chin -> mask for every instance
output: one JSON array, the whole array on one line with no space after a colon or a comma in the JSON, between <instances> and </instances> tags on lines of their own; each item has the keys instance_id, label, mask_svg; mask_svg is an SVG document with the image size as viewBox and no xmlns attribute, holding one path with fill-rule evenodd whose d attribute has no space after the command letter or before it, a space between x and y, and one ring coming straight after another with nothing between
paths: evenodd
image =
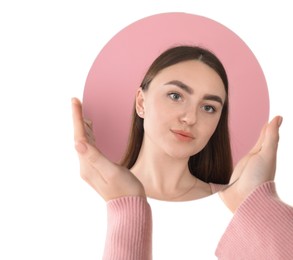
<instances>
[{"instance_id":1,"label":"chin","mask_svg":"<svg viewBox=\"0 0 293 260\"><path fill-rule=\"evenodd\" d=\"M165 153L166 154L173 159L180 160L185 160L183 159L189 160L190 157L196 154L202 150L202 148L194 149L196 147L190 147L179 145L181 146L168 144L169 145L164 146L160 146L164 149L162 149Z\"/></svg>"},{"instance_id":2,"label":"chin","mask_svg":"<svg viewBox=\"0 0 293 260\"><path fill-rule=\"evenodd\" d=\"M188 159L196 153L189 153L177 151L176 152L172 151L173 152L168 153L169 156L174 159L181 160L185 160L183 159L190 160Z\"/></svg>"}]
</instances>

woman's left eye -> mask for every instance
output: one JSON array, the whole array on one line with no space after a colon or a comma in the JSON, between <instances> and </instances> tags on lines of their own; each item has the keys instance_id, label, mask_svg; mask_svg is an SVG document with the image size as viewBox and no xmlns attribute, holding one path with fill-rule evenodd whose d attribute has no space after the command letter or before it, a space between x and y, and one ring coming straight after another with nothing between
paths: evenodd
<instances>
[{"instance_id":1,"label":"woman's left eye","mask_svg":"<svg viewBox=\"0 0 293 260\"><path fill-rule=\"evenodd\" d=\"M204 107L203 105L203 110L209 113L212 113L216 111L215 107L209 105L205 105Z\"/></svg>"},{"instance_id":2,"label":"woman's left eye","mask_svg":"<svg viewBox=\"0 0 293 260\"><path fill-rule=\"evenodd\" d=\"M168 95L172 100L177 101L178 101L182 98L180 94L176 93L169 93Z\"/></svg>"}]
</instances>

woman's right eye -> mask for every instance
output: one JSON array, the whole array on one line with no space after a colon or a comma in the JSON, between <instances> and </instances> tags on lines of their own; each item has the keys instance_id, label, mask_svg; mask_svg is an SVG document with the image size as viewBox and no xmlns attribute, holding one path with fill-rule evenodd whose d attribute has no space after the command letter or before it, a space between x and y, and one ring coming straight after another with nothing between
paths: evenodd
<instances>
[{"instance_id":1,"label":"woman's right eye","mask_svg":"<svg viewBox=\"0 0 293 260\"><path fill-rule=\"evenodd\" d=\"M177 101L181 100L181 98L182 98L180 94L176 93L169 93L168 95L172 100Z\"/></svg>"}]
</instances>

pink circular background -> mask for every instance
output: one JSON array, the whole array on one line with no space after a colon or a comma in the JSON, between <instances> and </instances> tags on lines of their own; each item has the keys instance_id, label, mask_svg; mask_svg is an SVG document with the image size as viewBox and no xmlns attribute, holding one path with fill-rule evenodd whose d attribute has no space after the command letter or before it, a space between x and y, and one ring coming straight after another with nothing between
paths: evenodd
<instances>
[{"instance_id":1,"label":"pink circular background","mask_svg":"<svg viewBox=\"0 0 293 260\"><path fill-rule=\"evenodd\" d=\"M174 12L158 14L144 18L129 25L113 37L104 47L98 55L93 64L86 80L83 99L84 117L93 121L94 131L97 147L109 158L116 162L120 160L127 143L135 94L146 71L153 60L163 51L172 46L184 44L200 45L213 51L220 59L224 65L228 75L230 87L230 126L233 156L234 163L251 149L256 141L263 125L268 120L269 112L269 98L267 84L262 70L255 56L246 44L236 34L226 27L215 21L205 17L192 14Z\"/></svg>"}]
</instances>

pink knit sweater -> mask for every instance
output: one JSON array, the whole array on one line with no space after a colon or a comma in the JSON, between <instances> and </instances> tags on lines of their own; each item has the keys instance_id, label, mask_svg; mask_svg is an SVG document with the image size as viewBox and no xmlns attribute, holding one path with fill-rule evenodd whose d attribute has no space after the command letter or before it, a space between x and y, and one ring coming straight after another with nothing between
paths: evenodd
<instances>
[{"instance_id":1,"label":"pink knit sweater","mask_svg":"<svg viewBox=\"0 0 293 260\"><path fill-rule=\"evenodd\" d=\"M254 260L273 260L277 259L286 260L293 260L293 208L280 200L277 195L274 182L267 182L255 189L240 206L235 213L223 236L219 242L215 253L218 259L227 260L243 259ZM108 213L108 224L107 235L103 260L152 260L152 220L151 209L146 198L138 197L122 197L117 199L109 201L107 205Z\"/></svg>"}]
</instances>

